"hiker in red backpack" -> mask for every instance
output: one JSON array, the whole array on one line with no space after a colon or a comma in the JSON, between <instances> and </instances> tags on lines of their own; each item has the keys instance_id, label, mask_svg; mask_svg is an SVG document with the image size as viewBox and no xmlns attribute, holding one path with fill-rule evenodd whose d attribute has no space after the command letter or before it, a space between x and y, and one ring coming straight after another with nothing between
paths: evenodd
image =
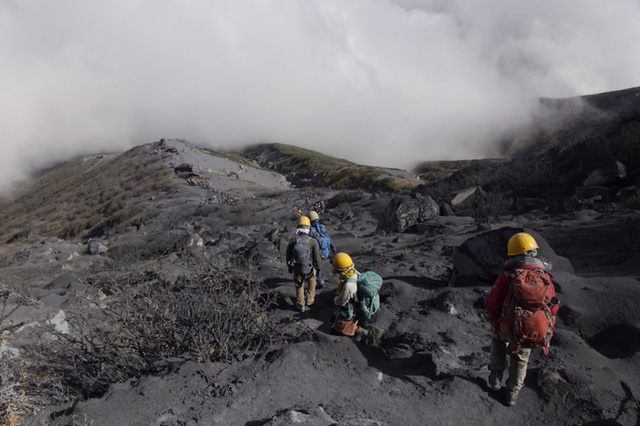
<instances>
[{"instance_id":1,"label":"hiker in red backpack","mask_svg":"<svg viewBox=\"0 0 640 426\"><path fill-rule=\"evenodd\" d=\"M507 249L509 258L502 267L504 271L497 279L484 302L492 328L492 334L488 384L489 388L496 391L500 389L508 349L510 354L509 376L506 382L506 403L510 406L514 405L519 393L523 386L530 354L532 348L542 348L548 357L549 342L552 336L555 323L555 316L558 310L558 302L548 269L548 265L537 258L538 245L533 237L526 233L518 233L510 238Z\"/></svg>"},{"instance_id":2,"label":"hiker in red backpack","mask_svg":"<svg viewBox=\"0 0 640 426\"><path fill-rule=\"evenodd\" d=\"M373 345L379 346L381 342L382 330L376 327L363 328L359 322L370 318L379 308L379 297L377 292L382 284L382 278L374 272L359 273L349 255L341 252L336 254L332 262L333 269L340 277L339 285L334 298L334 303L339 308L335 311L332 323L332 332L348 336L355 336L355 340L359 341L367 335ZM368 296L374 295L368 298L360 287L366 280L371 291Z\"/></svg>"},{"instance_id":3,"label":"hiker in red backpack","mask_svg":"<svg viewBox=\"0 0 640 426\"><path fill-rule=\"evenodd\" d=\"M296 292L296 301L297 307L301 312L305 312L307 306L311 306L314 302L316 293L317 274L320 269L320 264L321 260L319 247L317 241L309 236L310 226L310 222L309 218L302 215L298 221L298 226L296 230L296 235L290 239L286 252L286 261L289 268L289 272L293 273ZM308 285L305 290L305 283Z\"/></svg>"}]
</instances>

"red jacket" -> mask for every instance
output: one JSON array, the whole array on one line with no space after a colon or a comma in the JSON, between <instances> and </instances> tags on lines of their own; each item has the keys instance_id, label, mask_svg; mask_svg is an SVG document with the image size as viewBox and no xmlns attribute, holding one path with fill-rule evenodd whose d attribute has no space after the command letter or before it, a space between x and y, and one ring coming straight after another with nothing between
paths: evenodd
<instances>
[{"instance_id":1,"label":"red jacket","mask_svg":"<svg viewBox=\"0 0 640 426\"><path fill-rule=\"evenodd\" d=\"M503 272L496 280L489 294L485 299L484 304L488 314L489 321L493 323L493 322L501 317L503 305L508 293L508 284L506 275ZM510 271L514 269L544 269L544 268L536 265L524 264L515 265L509 264L503 268L506 271ZM551 314L555 316L560 306L555 305L551 310ZM553 294L555 297L555 288L553 288Z\"/></svg>"}]
</instances>

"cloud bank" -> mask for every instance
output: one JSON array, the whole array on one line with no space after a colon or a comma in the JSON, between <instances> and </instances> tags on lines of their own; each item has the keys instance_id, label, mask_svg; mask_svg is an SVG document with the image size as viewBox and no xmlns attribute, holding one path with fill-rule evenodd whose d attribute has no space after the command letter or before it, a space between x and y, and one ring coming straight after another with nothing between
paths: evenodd
<instances>
[{"instance_id":1,"label":"cloud bank","mask_svg":"<svg viewBox=\"0 0 640 426\"><path fill-rule=\"evenodd\" d=\"M502 134L527 122L538 97L576 96L640 86L640 3L635 0L502 0L469 2L465 0L214 0L113 0L106 2L72 0L3 0L0 4L0 185L4 187L28 176L34 170L81 154L114 151L165 138L184 138L198 144L226 148L261 142L280 142L304 147L360 163L405 168L424 160L474 158L491 155Z\"/></svg>"}]
</instances>

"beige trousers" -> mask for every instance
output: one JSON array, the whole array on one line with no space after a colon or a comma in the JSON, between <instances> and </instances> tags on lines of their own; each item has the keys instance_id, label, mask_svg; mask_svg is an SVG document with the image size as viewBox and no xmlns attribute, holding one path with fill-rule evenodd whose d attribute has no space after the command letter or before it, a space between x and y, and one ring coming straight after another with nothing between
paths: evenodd
<instances>
[{"instance_id":1,"label":"beige trousers","mask_svg":"<svg viewBox=\"0 0 640 426\"><path fill-rule=\"evenodd\" d=\"M313 304L316 296L316 285L317 283L316 270L312 269L311 273L306 276L294 273L294 280L296 291L296 302L298 309L302 309L305 305L309 306ZM305 288L305 283L307 284L306 289Z\"/></svg>"},{"instance_id":2,"label":"beige trousers","mask_svg":"<svg viewBox=\"0 0 640 426\"><path fill-rule=\"evenodd\" d=\"M511 354L507 343L492 337L491 342L491 346L489 370L498 372L501 376L505 369L507 353L509 353L510 362L509 363L509 376L505 384L509 390L519 390L523 387L527 371L527 367L531 351L531 349L523 348L516 354Z\"/></svg>"}]
</instances>

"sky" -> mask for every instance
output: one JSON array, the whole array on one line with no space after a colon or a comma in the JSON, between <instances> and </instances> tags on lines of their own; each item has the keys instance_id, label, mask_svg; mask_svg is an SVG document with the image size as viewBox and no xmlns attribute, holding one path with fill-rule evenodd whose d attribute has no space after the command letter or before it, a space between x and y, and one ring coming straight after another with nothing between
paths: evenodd
<instances>
[{"instance_id":1,"label":"sky","mask_svg":"<svg viewBox=\"0 0 640 426\"><path fill-rule=\"evenodd\" d=\"M183 138L198 145L227 149L265 142L288 143L359 163L410 169L419 161L478 158L496 155L499 140L530 121L539 97L572 97L640 86L640 0L241 0L0 0L0 189L10 187L41 168L82 155L119 151L164 138Z\"/></svg>"}]
</instances>

